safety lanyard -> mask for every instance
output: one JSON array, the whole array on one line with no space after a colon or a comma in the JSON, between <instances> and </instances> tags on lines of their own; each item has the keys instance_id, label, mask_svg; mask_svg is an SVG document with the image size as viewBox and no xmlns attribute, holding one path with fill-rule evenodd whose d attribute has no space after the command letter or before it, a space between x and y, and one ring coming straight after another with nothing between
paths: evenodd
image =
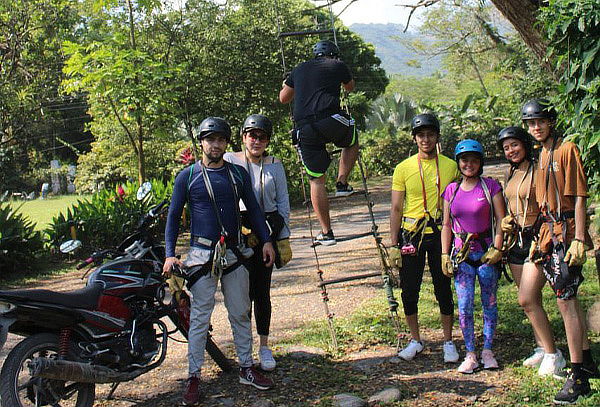
<instances>
[{"instance_id":1,"label":"safety lanyard","mask_svg":"<svg viewBox=\"0 0 600 407\"><path fill-rule=\"evenodd\" d=\"M557 142L557 138L555 138L552 146L549 152L549 159L547 163L548 168L546 174L544 195L542 200L543 204L543 208L542 209L548 217L554 218L551 211L547 200L548 192L550 182L550 173L552 173L554 184L554 188L556 196L557 206L557 217L554 221L561 219L561 212L562 214L560 196L558 190L558 186L555 171L554 172L553 157ZM543 169L542 160L540 157L540 169L544 170Z\"/></svg>"},{"instance_id":2,"label":"safety lanyard","mask_svg":"<svg viewBox=\"0 0 600 407\"><path fill-rule=\"evenodd\" d=\"M432 217L428 209L424 176L421 160L419 155L417 155L417 159L419 168L419 172L422 188L422 193L424 205L424 213ZM436 216L439 215L441 208L440 209L441 190L440 179L439 166L439 162L437 154L435 159L436 165L436 183L437 195L436 212Z\"/></svg>"},{"instance_id":3,"label":"safety lanyard","mask_svg":"<svg viewBox=\"0 0 600 407\"><path fill-rule=\"evenodd\" d=\"M530 161L524 174L517 186L516 193L516 214L512 213L509 201L506 202L506 206L510 215L516 220L519 227L518 234L518 242L520 247L523 247L523 231L525 227L530 196L533 184L534 172L534 162ZM521 197L520 192L522 184L524 183L528 176L530 176L529 188L526 194L524 206L524 210L522 216L522 222L519 222L519 203L521 203ZM517 167L513 167L509 176L506 182L507 186L511 180Z\"/></svg>"}]
</instances>

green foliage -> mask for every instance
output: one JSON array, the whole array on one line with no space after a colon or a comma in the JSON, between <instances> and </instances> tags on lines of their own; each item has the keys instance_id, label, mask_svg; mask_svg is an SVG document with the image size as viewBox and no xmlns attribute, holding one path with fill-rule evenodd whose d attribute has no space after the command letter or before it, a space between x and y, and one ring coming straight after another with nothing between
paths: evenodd
<instances>
[{"instance_id":1,"label":"green foliage","mask_svg":"<svg viewBox=\"0 0 600 407\"><path fill-rule=\"evenodd\" d=\"M560 114L560 118L572 140L578 144L588 173L588 180L595 193L600 192L600 117L598 113L600 102L600 11L597 0L551 0L546 7L542 7L539 20L545 28L550 44L547 50L555 62L556 69L561 75L559 91L553 101Z\"/></svg>"},{"instance_id":2,"label":"green foliage","mask_svg":"<svg viewBox=\"0 0 600 407\"><path fill-rule=\"evenodd\" d=\"M43 246L41 234L35 230L35 224L30 220L18 212L20 207L15 208L9 203L0 203L0 278L3 278L6 274L13 273L18 270L27 270L31 268L36 258Z\"/></svg>"},{"instance_id":3,"label":"green foliage","mask_svg":"<svg viewBox=\"0 0 600 407\"><path fill-rule=\"evenodd\" d=\"M65 211L54 217L45 232L50 246L56 248L63 242L74 237L81 241L88 250L112 247L119 243L134 230L140 217L151 207L164 199L169 199L173 186L173 180L165 185L161 181L153 180L151 196L141 201L136 200L136 194L139 184L131 181L122 185L126 195L120 198L116 190L104 189L96 193L89 198L80 200ZM157 228L157 232L163 233L165 226Z\"/></svg>"},{"instance_id":4,"label":"green foliage","mask_svg":"<svg viewBox=\"0 0 600 407\"><path fill-rule=\"evenodd\" d=\"M386 130L378 129L361 134L361 144L362 146L361 157L367 168L370 176L377 175L390 175L393 173L395 166L413 153L416 153L416 147L409 131L398 131L394 134L390 134Z\"/></svg>"}]
</instances>

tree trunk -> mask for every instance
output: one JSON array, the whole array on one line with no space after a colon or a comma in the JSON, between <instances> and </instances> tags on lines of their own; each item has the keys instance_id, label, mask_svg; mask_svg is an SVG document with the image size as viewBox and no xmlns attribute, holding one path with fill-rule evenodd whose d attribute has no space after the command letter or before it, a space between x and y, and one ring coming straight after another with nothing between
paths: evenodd
<instances>
[{"instance_id":1,"label":"tree trunk","mask_svg":"<svg viewBox=\"0 0 600 407\"><path fill-rule=\"evenodd\" d=\"M137 127L138 149L138 178L140 186L146 180L145 167L145 161L143 145L143 139L144 135L143 126L142 120L140 116L138 116L137 121Z\"/></svg>"},{"instance_id":2,"label":"tree trunk","mask_svg":"<svg viewBox=\"0 0 600 407\"><path fill-rule=\"evenodd\" d=\"M537 1L525 0L492 0L492 2L503 15L514 27L520 35L525 43L534 53L538 58L543 66L554 76L554 71L551 65L546 59L547 49L547 44L540 31L536 28L537 24L536 16L538 7Z\"/></svg>"}]
</instances>

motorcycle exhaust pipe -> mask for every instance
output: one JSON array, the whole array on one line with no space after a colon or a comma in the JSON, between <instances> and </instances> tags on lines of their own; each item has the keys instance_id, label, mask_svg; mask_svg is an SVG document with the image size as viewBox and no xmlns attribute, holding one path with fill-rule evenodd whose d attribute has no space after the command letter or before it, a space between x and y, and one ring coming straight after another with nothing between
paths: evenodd
<instances>
[{"instance_id":1,"label":"motorcycle exhaust pipe","mask_svg":"<svg viewBox=\"0 0 600 407\"><path fill-rule=\"evenodd\" d=\"M28 365L31 376L64 381L70 381L84 383L112 383L132 380L146 371L146 369L140 369L130 372L121 372L102 366L63 360L58 360L41 357L35 357Z\"/></svg>"}]
</instances>

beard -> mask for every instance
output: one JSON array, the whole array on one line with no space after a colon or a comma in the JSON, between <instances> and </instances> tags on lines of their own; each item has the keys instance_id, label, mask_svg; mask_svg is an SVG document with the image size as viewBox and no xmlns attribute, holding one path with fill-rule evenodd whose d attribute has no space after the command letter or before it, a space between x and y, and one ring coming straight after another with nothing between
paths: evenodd
<instances>
[{"instance_id":1,"label":"beard","mask_svg":"<svg viewBox=\"0 0 600 407\"><path fill-rule=\"evenodd\" d=\"M217 163L221 161L224 155L224 151L217 152L205 151L204 154L210 163Z\"/></svg>"}]
</instances>

